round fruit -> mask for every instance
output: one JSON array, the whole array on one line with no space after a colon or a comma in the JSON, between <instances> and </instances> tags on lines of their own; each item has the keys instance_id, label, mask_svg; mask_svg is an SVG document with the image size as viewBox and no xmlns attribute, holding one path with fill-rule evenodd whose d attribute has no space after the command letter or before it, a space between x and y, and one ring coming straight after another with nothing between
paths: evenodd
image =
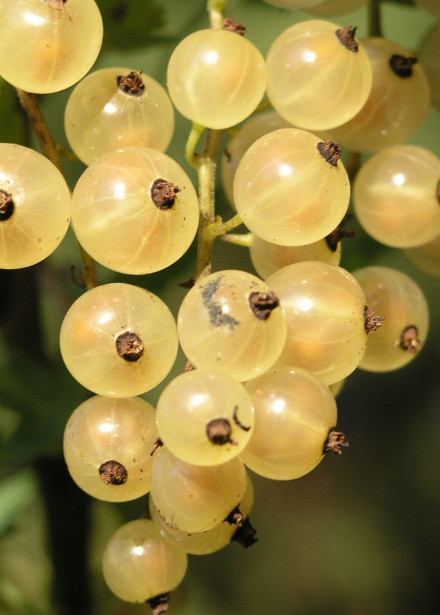
<instances>
[{"instance_id":1,"label":"round fruit","mask_svg":"<svg viewBox=\"0 0 440 615\"><path fill-rule=\"evenodd\" d=\"M170 451L178 458L195 465L215 465L226 462L240 453L249 441L254 421L254 411L252 403L243 386L229 375L219 372L195 369L181 374L169 383L160 396L157 406L157 427L160 438Z\"/></svg>"},{"instance_id":2,"label":"round fruit","mask_svg":"<svg viewBox=\"0 0 440 615\"><path fill-rule=\"evenodd\" d=\"M115 399L99 396L94 396L83 403L74 411L67 424L64 435L64 455L70 474L79 487L92 496L101 500L120 502L135 499L148 493L150 486L150 474L154 459L152 455L158 436L155 420L155 410L149 403L138 397Z\"/></svg>"},{"instance_id":3,"label":"round fruit","mask_svg":"<svg viewBox=\"0 0 440 615\"><path fill-rule=\"evenodd\" d=\"M14 144L0 143L0 269L16 269L34 265L49 256L60 244L68 230L71 214L71 198L68 186L59 170L44 156L29 148Z\"/></svg>"},{"instance_id":4,"label":"round fruit","mask_svg":"<svg viewBox=\"0 0 440 615\"><path fill-rule=\"evenodd\" d=\"M285 343L286 335L285 317L277 297L271 290L270 286L252 274L238 270L227 270L214 273L204 278L191 289L183 301L178 316L178 335L184 353L194 366L198 368L225 372L237 380L242 381L255 377L266 370L277 360Z\"/></svg>"},{"instance_id":5,"label":"round fruit","mask_svg":"<svg viewBox=\"0 0 440 615\"><path fill-rule=\"evenodd\" d=\"M236 208L244 223L252 232L268 242L291 246L300 246L318 241L333 231L341 221L347 211L350 194L350 183L345 169L340 159L340 150L335 143L321 141L318 137L306 131L293 128L286 128L271 132L257 140L244 154L237 168L234 183L234 200Z\"/></svg>"},{"instance_id":6,"label":"round fruit","mask_svg":"<svg viewBox=\"0 0 440 615\"><path fill-rule=\"evenodd\" d=\"M224 129L243 121L255 110L263 95L266 87L266 68L264 59L256 47L248 40L237 33L224 30L205 29L194 32L181 41L173 51L168 65L167 76L168 89L172 101L181 114L194 122L212 129Z\"/></svg>"},{"instance_id":7,"label":"round fruit","mask_svg":"<svg viewBox=\"0 0 440 615\"><path fill-rule=\"evenodd\" d=\"M83 247L90 256L103 265L118 272L137 275L155 272L164 269L180 258L189 248L197 231L199 219L199 210L197 194L189 178L179 164L165 154L155 149L143 147L130 147L105 154L85 170L75 186L72 201L72 221L76 236Z\"/></svg>"},{"instance_id":8,"label":"round fruit","mask_svg":"<svg viewBox=\"0 0 440 615\"><path fill-rule=\"evenodd\" d=\"M372 72L370 62L365 51L355 38L355 28L337 26L334 23L320 20L311 20L298 23L285 30L273 43L267 57L267 91L269 99L275 109L283 118L296 126L313 131L332 128L348 121L358 113L366 101L371 89L372 81Z\"/></svg>"},{"instance_id":9,"label":"round fruit","mask_svg":"<svg viewBox=\"0 0 440 615\"><path fill-rule=\"evenodd\" d=\"M174 131L174 111L166 90L154 79L143 73L137 73L129 68L103 68L87 76L75 87L66 105L64 121L66 136L73 151L85 164L90 165L102 155L113 150L131 146L144 146L163 151L168 147Z\"/></svg>"},{"instance_id":10,"label":"round fruit","mask_svg":"<svg viewBox=\"0 0 440 615\"><path fill-rule=\"evenodd\" d=\"M130 602L145 602L169 592L179 585L185 575L187 567L187 555L180 547L164 539L152 521L148 519L139 519L125 524L114 533L108 542L103 554L102 565L104 580L113 593L121 599Z\"/></svg>"},{"instance_id":11,"label":"round fruit","mask_svg":"<svg viewBox=\"0 0 440 615\"><path fill-rule=\"evenodd\" d=\"M94 0L0 0L0 73L2 77L16 87L26 91L40 94L56 92L67 88L79 81L91 68L97 57L101 47L103 36L103 25L100 12Z\"/></svg>"},{"instance_id":12,"label":"round fruit","mask_svg":"<svg viewBox=\"0 0 440 615\"><path fill-rule=\"evenodd\" d=\"M113 283L99 286L86 292L77 299L68 311L63 321L60 334L60 347L62 356L67 368L78 382L97 394L114 397L128 397L142 394L159 384L171 370L177 354L178 344L175 320L167 306L157 296L142 288L124 283Z\"/></svg>"}]
</instances>

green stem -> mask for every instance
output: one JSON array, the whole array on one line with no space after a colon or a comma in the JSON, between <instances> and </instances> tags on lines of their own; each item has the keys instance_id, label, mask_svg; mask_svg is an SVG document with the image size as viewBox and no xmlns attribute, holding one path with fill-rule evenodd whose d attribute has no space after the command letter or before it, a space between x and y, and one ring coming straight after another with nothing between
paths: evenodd
<instances>
[{"instance_id":1,"label":"green stem","mask_svg":"<svg viewBox=\"0 0 440 615\"><path fill-rule=\"evenodd\" d=\"M224 21L227 2L227 0L208 0L207 7L210 17L211 28L219 30L223 28Z\"/></svg>"},{"instance_id":2,"label":"green stem","mask_svg":"<svg viewBox=\"0 0 440 615\"><path fill-rule=\"evenodd\" d=\"M214 223L207 227L206 226L205 233L206 235L213 239L224 235L224 234L242 224L241 218L238 213L234 215L234 216L225 222L220 218L214 221Z\"/></svg>"},{"instance_id":3,"label":"green stem","mask_svg":"<svg viewBox=\"0 0 440 615\"><path fill-rule=\"evenodd\" d=\"M17 88L16 90L20 102L34 130L40 145L42 152L64 176L60 155L60 150L49 128L44 115L38 102L38 98L36 94L26 92ZM93 260L85 251L81 246L79 246L84 274L84 281L88 290L98 285L98 279L95 264Z\"/></svg>"},{"instance_id":4,"label":"green stem","mask_svg":"<svg viewBox=\"0 0 440 615\"><path fill-rule=\"evenodd\" d=\"M207 133L205 147L203 152L198 158L199 199L200 215L196 268L194 281L197 281L211 272L211 264L214 238L207 230L215 221L215 179L221 132L217 130L208 130Z\"/></svg>"},{"instance_id":5,"label":"green stem","mask_svg":"<svg viewBox=\"0 0 440 615\"><path fill-rule=\"evenodd\" d=\"M251 232L241 234L235 234L231 233L225 234L220 237L222 240L232 244L249 248L252 244L253 236Z\"/></svg>"},{"instance_id":6,"label":"green stem","mask_svg":"<svg viewBox=\"0 0 440 615\"><path fill-rule=\"evenodd\" d=\"M205 127L197 123L193 122L187 141L185 149L185 157L189 164L198 170L200 163L199 159L200 157L195 151L198 144L204 131L205 131Z\"/></svg>"}]
</instances>

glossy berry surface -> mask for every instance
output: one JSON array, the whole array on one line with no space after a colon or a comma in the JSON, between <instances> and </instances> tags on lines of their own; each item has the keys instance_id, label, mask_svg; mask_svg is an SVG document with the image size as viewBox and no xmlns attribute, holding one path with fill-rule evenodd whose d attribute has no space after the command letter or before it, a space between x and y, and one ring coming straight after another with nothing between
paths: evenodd
<instances>
[{"instance_id":1,"label":"glossy berry surface","mask_svg":"<svg viewBox=\"0 0 440 615\"><path fill-rule=\"evenodd\" d=\"M189 35L178 44L171 55L167 71L167 81L169 94L175 106L181 114L192 121L212 129L223 129L234 125L246 119L255 109L263 96L266 86L266 67L263 56L251 42L237 33L224 30L199 30Z\"/></svg>"},{"instance_id":2,"label":"glossy berry surface","mask_svg":"<svg viewBox=\"0 0 440 615\"><path fill-rule=\"evenodd\" d=\"M140 287L123 283L112 283L99 286L81 295L69 309L62 323L60 334L60 346L63 359L70 372L83 386L100 395L116 397L128 397L142 394L151 389L162 381L170 371L176 357L178 344L175 320L165 303L154 294Z\"/></svg>"},{"instance_id":3,"label":"glossy berry surface","mask_svg":"<svg viewBox=\"0 0 440 615\"><path fill-rule=\"evenodd\" d=\"M79 81L91 68L97 57L101 47L103 36L103 25L100 12L94 0L67 0L55 7L56 3L43 0L0 0L0 75L14 86L26 91L42 94L56 92L67 88Z\"/></svg>"}]
</instances>

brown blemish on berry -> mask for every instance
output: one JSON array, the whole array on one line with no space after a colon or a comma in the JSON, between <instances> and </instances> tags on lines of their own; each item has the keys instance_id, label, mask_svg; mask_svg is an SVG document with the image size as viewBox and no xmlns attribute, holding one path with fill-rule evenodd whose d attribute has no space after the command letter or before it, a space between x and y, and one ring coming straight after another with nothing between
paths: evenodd
<instances>
[{"instance_id":1,"label":"brown blemish on berry","mask_svg":"<svg viewBox=\"0 0 440 615\"><path fill-rule=\"evenodd\" d=\"M393 72L398 76L402 78L410 78L413 74L413 65L419 62L416 57L407 57L397 54L393 54L389 60L389 64Z\"/></svg>"},{"instance_id":2,"label":"brown blemish on berry","mask_svg":"<svg viewBox=\"0 0 440 615\"><path fill-rule=\"evenodd\" d=\"M376 331L382 324L385 319L376 315L377 314L366 306L364 307L365 327L367 333L372 331Z\"/></svg>"},{"instance_id":3,"label":"brown blemish on berry","mask_svg":"<svg viewBox=\"0 0 440 615\"><path fill-rule=\"evenodd\" d=\"M440 179L437 183L436 188L436 197L439 204L440 204Z\"/></svg>"},{"instance_id":4,"label":"brown blemish on berry","mask_svg":"<svg viewBox=\"0 0 440 615\"><path fill-rule=\"evenodd\" d=\"M346 26L346 27L338 29L334 32L340 42L344 47L350 51L354 52L358 52L359 45L357 40L355 39L355 35L357 28L350 26Z\"/></svg>"},{"instance_id":5,"label":"brown blemish on berry","mask_svg":"<svg viewBox=\"0 0 440 615\"><path fill-rule=\"evenodd\" d=\"M170 182L161 178L159 178L153 182L151 189L151 196L152 200L157 207L162 210L166 210L170 209L174 206L177 195L182 190Z\"/></svg>"},{"instance_id":6,"label":"brown blemish on berry","mask_svg":"<svg viewBox=\"0 0 440 615\"><path fill-rule=\"evenodd\" d=\"M328 434L323 450L323 453L342 454L342 448L350 446L346 440L345 433L337 431L333 427Z\"/></svg>"},{"instance_id":7,"label":"brown blemish on berry","mask_svg":"<svg viewBox=\"0 0 440 615\"><path fill-rule=\"evenodd\" d=\"M327 162L332 166L337 166L338 161L341 157L341 150L339 144L330 141L324 142L318 142L317 147L319 153L324 159Z\"/></svg>"},{"instance_id":8,"label":"brown blemish on berry","mask_svg":"<svg viewBox=\"0 0 440 615\"><path fill-rule=\"evenodd\" d=\"M137 334L129 331L126 331L118 336L116 343L117 352L123 359L129 362L135 362L139 360L143 354L144 350L144 345L142 340Z\"/></svg>"},{"instance_id":9,"label":"brown blemish on berry","mask_svg":"<svg viewBox=\"0 0 440 615\"><path fill-rule=\"evenodd\" d=\"M14 213L15 205L11 194L1 189L0 190L0 221L5 221L9 219L12 215Z\"/></svg>"},{"instance_id":10,"label":"brown blemish on berry","mask_svg":"<svg viewBox=\"0 0 440 615\"><path fill-rule=\"evenodd\" d=\"M273 291L267 292L254 292L250 293L249 298L249 304L252 311L258 319L263 320L267 320L274 309L276 309L279 305L279 300Z\"/></svg>"},{"instance_id":11,"label":"brown blemish on berry","mask_svg":"<svg viewBox=\"0 0 440 615\"><path fill-rule=\"evenodd\" d=\"M399 339L395 344L405 351L409 351L410 354L415 355L422 345L422 341L418 337L418 328L414 325L410 325L404 328Z\"/></svg>"},{"instance_id":12,"label":"brown blemish on berry","mask_svg":"<svg viewBox=\"0 0 440 615\"><path fill-rule=\"evenodd\" d=\"M145 90L145 86L141 77L143 71L142 70L138 72L136 71L131 71L128 75L122 76L118 76L117 79L118 88L124 93L131 96L135 97L139 97L143 94Z\"/></svg>"},{"instance_id":13,"label":"brown blemish on berry","mask_svg":"<svg viewBox=\"0 0 440 615\"><path fill-rule=\"evenodd\" d=\"M117 461L113 460L109 460L101 464L99 468L99 473L101 478L106 485L116 485L116 486L124 484L126 482L128 475L127 471L124 465Z\"/></svg>"}]
</instances>

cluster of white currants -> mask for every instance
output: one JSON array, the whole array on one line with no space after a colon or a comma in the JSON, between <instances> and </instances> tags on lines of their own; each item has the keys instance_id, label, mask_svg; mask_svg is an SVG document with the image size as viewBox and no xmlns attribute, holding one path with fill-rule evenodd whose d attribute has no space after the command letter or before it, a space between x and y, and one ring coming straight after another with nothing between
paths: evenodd
<instances>
[{"instance_id":1,"label":"cluster of white currants","mask_svg":"<svg viewBox=\"0 0 440 615\"><path fill-rule=\"evenodd\" d=\"M439 182L440 160L426 149L402 144L421 127L431 101L426 73L407 50L380 37L357 41L354 29L315 19L291 26L274 41L266 60L233 21L224 29L198 30L179 43L170 57L167 79L169 95L153 78L129 68L106 68L84 77L98 55L103 25L94 0L0 0L1 27L0 74L17 88L36 93L50 93L77 84L65 109L65 131L73 151L87 166L71 194L60 171L40 154L19 145L0 144L0 268L18 268L32 265L47 257L61 242L71 221L81 247L97 262L119 273L140 275L163 270L183 256L193 242L199 226L199 200L195 189L182 167L164 153L174 133L174 107L193 122L214 131L229 128L247 119L257 108L265 92L275 112L261 113L242 126L229 144L222 167L225 192L252 235L251 258L258 276L240 270L223 270L195 279L181 306L176 321L165 303L151 292L129 283L111 283L87 290L68 310L60 332L62 360L78 382L95 394L74 411L65 430L64 455L73 480L91 496L108 501L127 501L150 493L150 517L123 525L110 540L103 556L103 574L110 588L122 599L135 602L150 601L157 614L166 608L166 594L184 578L188 554L210 553L236 539L249 546L256 538L248 519L254 494L246 468L271 479L290 480L310 472L327 452L340 453L345 436L335 430L338 409L331 390L357 368L382 372L400 368L414 357L426 338L429 318L425 299L417 284L401 272L384 267L369 267L350 273L339 266L341 251L336 230L347 212L351 190L338 143L357 152L376 152L361 169L353 185L354 207L360 222L373 237L388 246L416 249L440 236ZM165 386L156 409L139 397L165 380L175 361L179 343L188 360L188 369ZM331 11L332 0L273 1L277 7ZM29 29L27 53L9 54L18 30ZM334 15L346 7L335 1Z\"/></svg>"}]
</instances>

